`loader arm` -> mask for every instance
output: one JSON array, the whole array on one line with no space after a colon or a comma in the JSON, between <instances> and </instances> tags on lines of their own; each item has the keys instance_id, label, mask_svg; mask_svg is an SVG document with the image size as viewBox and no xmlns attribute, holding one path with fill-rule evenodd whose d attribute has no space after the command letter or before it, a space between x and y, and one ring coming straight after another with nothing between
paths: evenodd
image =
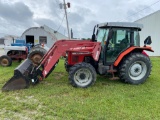
<instances>
[{"instance_id":1,"label":"loader arm","mask_svg":"<svg viewBox=\"0 0 160 120\"><path fill-rule=\"evenodd\" d=\"M56 66L57 63L61 56L68 50L70 50L74 48L78 48L80 50L82 47L82 51L85 52L89 52L87 51L83 51L84 48L87 47L92 47L92 50L90 54L91 54L94 60L98 61L101 48L101 43L97 42L86 41L78 40L60 40L56 42L55 43L51 48L44 56L41 61L39 67L38 65L37 69L42 66L43 70L42 71L43 78L46 78L52 71Z\"/></svg>"}]
</instances>

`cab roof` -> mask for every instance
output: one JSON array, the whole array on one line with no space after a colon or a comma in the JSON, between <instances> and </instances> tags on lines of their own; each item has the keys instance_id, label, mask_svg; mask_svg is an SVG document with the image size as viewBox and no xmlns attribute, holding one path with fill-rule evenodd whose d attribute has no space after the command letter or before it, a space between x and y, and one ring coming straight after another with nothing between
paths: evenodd
<instances>
[{"instance_id":1,"label":"cab roof","mask_svg":"<svg viewBox=\"0 0 160 120\"><path fill-rule=\"evenodd\" d=\"M101 28L106 27L118 27L131 28L136 28L141 30L143 27L143 25L141 24L136 23L132 22L105 22L107 23L103 23L97 24L97 27Z\"/></svg>"}]
</instances>

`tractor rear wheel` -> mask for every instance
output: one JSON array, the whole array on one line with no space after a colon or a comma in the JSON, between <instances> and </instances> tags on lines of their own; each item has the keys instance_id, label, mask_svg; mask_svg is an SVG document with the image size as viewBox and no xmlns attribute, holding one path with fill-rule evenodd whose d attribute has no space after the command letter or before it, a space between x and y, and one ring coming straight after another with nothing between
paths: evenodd
<instances>
[{"instance_id":1,"label":"tractor rear wheel","mask_svg":"<svg viewBox=\"0 0 160 120\"><path fill-rule=\"evenodd\" d=\"M44 49L40 47L36 47L32 49L31 49L29 54L28 57L34 64L38 65L43 56L48 52Z\"/></svg>"},{"instance_id":2,"label":"tractor rear wheel","mask_svg":"<svg viewBox=\"0 0 160 120\"><path fill-rule=\"evenodd\" d=\"M150 74L152 66L149 57L141 53L133 53L129 55L129 56L124 59L119 68L119 76L121 80L121 81L132 84L139 84L144 83Z\"/></svg>"},{"instance_id":3,"label":"tractor rear wheel","mask_svg":"<svg viewBox=\"0 0 160 120\"><path fill-rule=\"evenodd\" d=\"M69 71L69 81L73 87L77 87L86 88L94 84L96 80L96 72L94 68L91 64L82 62L83 63L79 63L71 67Z\"/></svg>"},{"instance_id":4,"label":"tractor rear wheel","mask_svg":"<svg viewBox=\"0 0 160 120\"><path fill-rule=\"evenodd\" d=\"M5 55L4 55L0 57L0 65L4 67L11 66L12 62L12 60L9 56Z\"/></svg>"}]
</instances>

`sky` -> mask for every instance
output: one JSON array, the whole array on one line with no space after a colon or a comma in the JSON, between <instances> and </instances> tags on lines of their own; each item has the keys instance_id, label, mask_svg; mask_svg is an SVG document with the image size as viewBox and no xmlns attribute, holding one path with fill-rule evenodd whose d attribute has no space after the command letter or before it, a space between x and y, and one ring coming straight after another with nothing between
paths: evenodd
<instances>
[{"instance_id":1,"label":"sky","mask_svg":"<svg viewBox=\"0 0 160 120\"><path fill-rule=\"evenodd\" d=\"M99 23L110 22L133 22L150 14L155 12L160 9L160 0L105 0L66 0L66 3L70 1L71 7L67 8L67 12L69 25L69 28L73 30L73 34L74 38L89 38L91 37L94 25ZM46 25L59 32L67 36L67 32L66 21L64 11L64 9L60 9L59 4L64 2L62 0L0 0L0 37L7 35L12 35L21 36L23 32L27 29L31 27L38 27L44 25Z\"/></svg>"}]
</instances>

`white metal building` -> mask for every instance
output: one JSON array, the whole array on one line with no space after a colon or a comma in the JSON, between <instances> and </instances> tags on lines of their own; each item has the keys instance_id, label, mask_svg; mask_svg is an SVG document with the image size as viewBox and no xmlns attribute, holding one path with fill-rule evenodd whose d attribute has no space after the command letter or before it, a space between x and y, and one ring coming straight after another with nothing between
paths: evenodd
<instances>
[{"instance_id":1,"label":"white metal building","mask_svg":"<svg viewBox=\"0 0 160 120\"><path fill-rule=\"evenodd\" d=\"M25 39L26 41L26 43L30 43L34 44L34 45L43 43L44 44L48 47L50 48L54 43L56 41L62 39L68 39L67 37L56 31L55 31L47 26L45 24L44 26L38 27L32 27L26 30L25 30L20 39Z\"/></svg>"},{"instance_id":2,"label":"white metal building","mask_svg":"<svg viewBox=\"0 0 160 120\"><path fill-rule=\"evenodd\" d=\"M4 49L5 45L7 48L14 42L14 40L18 38L18 36L10 35L6 35L5 37L1 37L0 40L0 57L2 54L3 56L5 52ZM12 47L12 49L13 49L13 48Z\"/></svg>"},{"instance_id":3,"label":"white metal building","mask_svg":"<svg viewBox=\"0 0 160 120\"><path fill-rule=\"evenodd\" d=\"M4 46L5 45L6 46L10 46L13 42L14 44L14 40L18 38L18 36L11 35L7 35L1 38L0 39L0 46Z\"/></svg>"},{"instance_id":4,"label":"white metal building","mask_svg":"<svg viewBox=\"0 0 160 120\"><path fill-rule=\"evenodd\" d=\"M154 51L154 53L152 52L146 52L151 56L160 56L160 20L159 22L160 18L160 10L158 10L158 11L147 16L136 21L134 22L143 24L143 28L141 32L140 31L141 39L140 45L142 46L144 45L144 41L147 36L151 36L152 42L151 46Z\"/></svg>"}]
</instances>

